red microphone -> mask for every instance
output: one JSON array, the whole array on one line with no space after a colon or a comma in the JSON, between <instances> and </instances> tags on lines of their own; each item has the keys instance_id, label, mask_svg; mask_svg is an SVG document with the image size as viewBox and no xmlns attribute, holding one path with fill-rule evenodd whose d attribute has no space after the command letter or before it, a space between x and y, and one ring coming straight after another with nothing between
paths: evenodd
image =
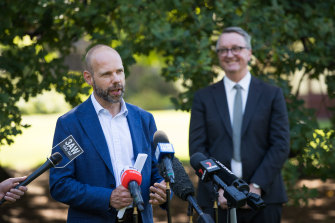
<instances>
[{"instance_id":1,"label":"red microphone","mask_svg":"<svg viewBox=\"0 0 335 223\"><path fill-rule=\"evenodd\" d=\"M142 212L144 209L144 202L141 193L140 184L141 186L142 178L141 173L135 169L132 169L128 168L121 173L121 184L130 191L131 197L132 195L134 205L138 208L138 210Z\"/></svg>"}]
</instances>

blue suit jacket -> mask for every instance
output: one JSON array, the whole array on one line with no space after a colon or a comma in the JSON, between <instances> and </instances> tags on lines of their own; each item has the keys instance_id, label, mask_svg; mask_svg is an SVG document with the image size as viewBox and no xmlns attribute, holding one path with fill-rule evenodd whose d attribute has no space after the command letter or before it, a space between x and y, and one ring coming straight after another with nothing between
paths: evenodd
<instances>
[{"instance_id":1,"label":"blue suit jacket","mask_svg":"<svg viewBox=\"0 0 335 223\"><path fill-rule=\"evenodd\" d=\"M287 110L283 94L280 88L265 83L252 76L246 106L243 118L241 138L241 158L243 166L242 174L244 180L248 183L256 183L261 186L263 193L262 197L266 203L282 203L287 201L287 198L281 174L281 169L289 153L289 128ZM230 169L233 153L232 130L224 84L222 80L214 84L196 92L192 107L189 136L190 156L196 152L202 152L208 157L214 157ZM201 206L208 207L212 207L214 198L213 187L207 183L200 182L198 189L198 200Z\"/></svg>"},{"instance_id":2,"label":"blue suit jacket","mask_svg":"<svg viewBox=\"0 0 335 223\"><path fill-rule=\"evenodd\" d=\"M69 205L68 218L68 222L91 222L98 223L106 222L111 223L116 221L117 210L109 207L110 196L116 185L111 161L106 141L97 115L90 98L83 103L59 118L57 122L54 138L54 146L66 138L67 136L72 135L85 152L79 156L72 162L64 168L60 169L51 168L50 173L50 190L52 197L56 200ZM145 209L142 213L142 222L153 222L152 206L148 203L149 197L149 187L154 183L164 179L159 175L154 156L153 143L153 135L156 130L156 126L153 116L149 113L133 105L126 104L128 111L127 119L129 126L133 145L134 157L136 158L138 153L146 153L148 156L142 171L142 181L141 188L142 194L145 204Z\"/></svg>"}]
</instances>

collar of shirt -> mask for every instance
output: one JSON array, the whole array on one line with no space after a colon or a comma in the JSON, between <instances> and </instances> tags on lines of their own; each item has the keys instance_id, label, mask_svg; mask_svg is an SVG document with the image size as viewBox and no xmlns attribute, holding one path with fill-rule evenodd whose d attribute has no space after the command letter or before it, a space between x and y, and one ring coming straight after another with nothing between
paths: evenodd
<instances>
[{"instance_id":1,"label":"collar of shirt","mask_svg":"<svg viewBox=\"0 0 335 223\"><path fill-rule=\"evenodd\" d=\"M241 89L247 92L248 92L249 87L251 79L251 75L249 71L240 81L236 83L231 80L226 76L225 75L223 80L226 90L229 90L230 92L234 90L234 87L237 83L243 88Z\"/></svg>"},{"instance_id":2,"label":"collar of shirt","mask_svg":"<svg viewBox=\"0 0 335 223\"><path fill-rule=\"evenodd\" d=\"M225 87L226 97L227 102L228 106L231 124L232 124L233 116L233 109L234 99L236 92L235 88L234 90L234 86L236 83L231 80L226 76L225 76L223 80L223 83ZM238 83L239 84L241 85L242 89L241 93L242 99L242 104L243 114L245 109L247 100L249 87L251 80L251 75L249 71Z\"/></svg>"},{"instance_id":3,"label":"collar of shirt","mask_svg":"<svg viewBox=\"0 0 335 223\"><path fill-rule=\"evenodd\" d=\"M109 113L107 109L103 108L96 99L93 93L91 95L91 99L95 110L98 116L99 114L100 113L105 111ZM124 100L122 97L121 102L121 109L120 111L115 117L122 115L126 116L128 115L128 111Z\"/></svg>"}]
</instances>

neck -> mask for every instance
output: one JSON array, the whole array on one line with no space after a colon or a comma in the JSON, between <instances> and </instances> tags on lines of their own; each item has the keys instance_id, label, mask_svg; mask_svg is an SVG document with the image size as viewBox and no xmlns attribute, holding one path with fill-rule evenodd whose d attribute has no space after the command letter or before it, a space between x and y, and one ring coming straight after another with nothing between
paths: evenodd
<instances>
[{"instance_id":1,"label":"neck","mask_svg":"<svg viewBox=\"0 0 335 223\"><path fill-rule=\"evenodd\" d=\"M113 103L106 101L103 99L99 97L95 94L95 92L94 91L94 95L99 104L105 109L109 111L112 116L113 117L117 115L121 110L121 102Z\"/></svg>"},{"instance_id":2,"label":"neck","mask_svg":"<svg viewBox=\"0 0 335 223\"><path fill-rule=\"evenodd\" d=\"M121 110L121 103L119 102L117 103L110 103L108 108L106 108L110 113L112 116L113 117L115 117Z\"/></svg>"}]
</instances>

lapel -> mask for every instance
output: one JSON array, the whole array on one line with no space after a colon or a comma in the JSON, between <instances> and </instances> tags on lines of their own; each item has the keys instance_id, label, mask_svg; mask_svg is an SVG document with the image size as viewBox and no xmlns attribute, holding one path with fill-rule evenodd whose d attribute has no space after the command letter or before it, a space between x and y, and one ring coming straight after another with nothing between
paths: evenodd
<instances>
[{"instance_id":1,"label":"lapel","mask_svg":"<svg viewBox=\"0 0 335 223\"><path fill-rule=\"evenodd\" d=\"M143 140L142 135L142 131L143 133L141 122L141 118L140 114L138 110L134 109L134 107L126 103L126 108L127 106L128 112L127 119L130 132L132 140L134 156L135 160L136 160L138 153L141 153L143 145L142 140Z\"/></svg>"},{"instance_id":2,"label":"lapel","mask_svg":"<svg viewBox=\"0 0 335 223\"><path fill-rule=\"evenodd\" d=\"M213 94L215 103L218 109L219 113L220 116L228 133L231 138L232 136L232 130L229 112L226 94L225 88L223 83L223 79L212 86Z\"/></svg>"},{"instance_id":3,"label":"lapel","mask_svg":"<svg viewBox=\"0 0 335 223\"><path fill-rule=\"evenodd\" d=\"M110 157L109 151L106 140L97 115L92 103L90 96L82 105L78 111L78 119L80 122L83 128L97 153L98 153L103 161L104 161L110 172L110 173L114 175L113 169Z\"/></svg>"},{"instance_id":4,"label":"lapel","mask_svg":"<svg viewBox=\"0 0 335 223\"><path fill-rule=\"evenodd\" d=\"M256 78L252 76L249 88L248 96L246 105L243 118L241 137L244 134L251 119L252 116L253 118L254 113L256 110L258 101L261 94L261 87L259 87L261 82Z\"/></svg>"}]
</instances>

